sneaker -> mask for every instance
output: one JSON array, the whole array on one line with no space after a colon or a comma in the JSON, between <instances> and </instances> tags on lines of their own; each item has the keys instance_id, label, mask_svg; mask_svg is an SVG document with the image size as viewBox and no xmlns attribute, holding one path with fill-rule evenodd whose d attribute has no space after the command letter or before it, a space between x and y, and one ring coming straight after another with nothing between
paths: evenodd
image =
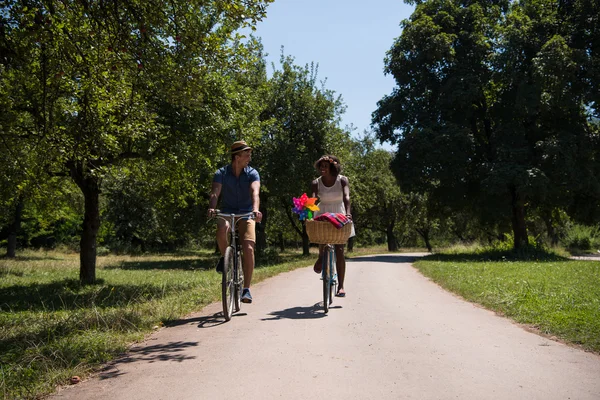
<instances>
[{"instance_id":1,"label":"sneaker","mask_svg":"<svg viewBox=\"0 0 600 400\"><path fill-rule=\"evenodd\" d=\"M224 265L224 257L221 257L216 267L216 271L219 273L223 273Z\"/></svg>"},{"instance_id":2,"label":"sneaker","mask_svg":"<svg viewBox=\"0 0 600 400\"><path fill-rule=\"evenodd\" d=\"M244 303L252 303L252 296L251 296L249 288L244 288L242 293L241 300Z\"/></svg>"}]
</instances>

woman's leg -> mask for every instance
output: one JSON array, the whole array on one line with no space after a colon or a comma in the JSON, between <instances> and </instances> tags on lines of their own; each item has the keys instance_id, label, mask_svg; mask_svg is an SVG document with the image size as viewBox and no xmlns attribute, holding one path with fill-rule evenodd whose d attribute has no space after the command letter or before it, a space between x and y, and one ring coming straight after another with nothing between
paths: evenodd
<instances>
[{"instance_id":1,"label":"woman's leg","mask_svg":"<svg viewBox=\"0 0 600 400\"><path fill-rule=\"evenodd\" d=\"M324 245L319 245L319 254L317 259L315 262L313 269L316 273L321 273L322 269L322 260L324 249Z\"/></svg>"},{"instance_id":2,"label":"woman's leg","mask_svg":"<svg viewBox=\"0 0 600 400\"><path fill-rule=\"evenodd\" d=\"M344 254L344 245L335 245L336 259L336 266L338 278L338 293L340 294L345 293L344 286L345 272L346 266Z\"/></svg>"}]
</instances>

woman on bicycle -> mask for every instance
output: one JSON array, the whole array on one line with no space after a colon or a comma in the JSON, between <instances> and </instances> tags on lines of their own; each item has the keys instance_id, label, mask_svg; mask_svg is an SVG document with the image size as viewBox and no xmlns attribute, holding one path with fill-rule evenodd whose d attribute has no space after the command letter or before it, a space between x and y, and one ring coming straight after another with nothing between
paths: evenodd
<instances>
[{"instance_id":1,"label":"woman on bicycle","mask_svg":"<svg viewBox=\"0 0 600 400\"><path fill-rule=\"evenodd\" d=\"M316 161L314 165L321 176L312 182L312 197L318 197L320 202L318 205L320 210L314 214L315 218L324 213L341 213L346 215L351 219L350 196L349 181L347 177L340 174L341 170L341 165L339 160L336 156L330 155L324 155ZM335 245L336 261L339 284L336 296L341 297L345 296L344 284L345 272L345 268L344 245ZM322 266L322 261L324 246L320 244L319 249L319 257L314 265L314 271L321 274ZM352 226L350 238L355 236L354 226Z\"/></svg>"}]
</instances>

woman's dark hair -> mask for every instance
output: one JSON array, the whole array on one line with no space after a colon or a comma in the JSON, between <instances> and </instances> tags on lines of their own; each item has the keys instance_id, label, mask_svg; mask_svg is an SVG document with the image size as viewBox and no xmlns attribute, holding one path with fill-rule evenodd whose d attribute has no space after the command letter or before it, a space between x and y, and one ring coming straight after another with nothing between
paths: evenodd
<instances>
[{"instance_id":1,"label":"woman's dark hair","mask_svg":"<svg viewBox=\"0 0 600 400\"><path fill-rule=\"evenodd\" d=\"M336 156L332 155L323 155L322 157L317 160L314 164L314 166L317 170L318 172L319 168L319 167L322 162L325 162L329 164L329 170L331 174L331 175L336 176L341 172L341 165L339 160Z\"/></svg>"}]
</instances>

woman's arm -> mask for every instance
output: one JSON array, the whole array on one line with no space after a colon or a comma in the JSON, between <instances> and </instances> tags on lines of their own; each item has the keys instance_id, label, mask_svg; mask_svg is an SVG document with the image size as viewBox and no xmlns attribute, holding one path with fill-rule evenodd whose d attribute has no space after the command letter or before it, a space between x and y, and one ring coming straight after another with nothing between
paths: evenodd
<instances>
[{"instance_id":1,"label":"woman's arm","mask_svg":"<svg viewBox=\"0 0 600 400\"><path fill-rule=\"evenodd\" d=\"M343 176L342 175L341 180L343 191L343 202L345 207L346 213L346 214L351 216L351 211L350 194L349 181L347 177Z\"/></svg>"},{"instance_id":2,"label":"woman's arm","mask_svg":"<svg viewBox=\"0 0 600 400\"><path fill-rule=\"evenodd\" d=\"M317 197L318 195L318 180L313 180L312 184L311 185L312 196L310 197Z\"/></svg>"}]
</instances>

